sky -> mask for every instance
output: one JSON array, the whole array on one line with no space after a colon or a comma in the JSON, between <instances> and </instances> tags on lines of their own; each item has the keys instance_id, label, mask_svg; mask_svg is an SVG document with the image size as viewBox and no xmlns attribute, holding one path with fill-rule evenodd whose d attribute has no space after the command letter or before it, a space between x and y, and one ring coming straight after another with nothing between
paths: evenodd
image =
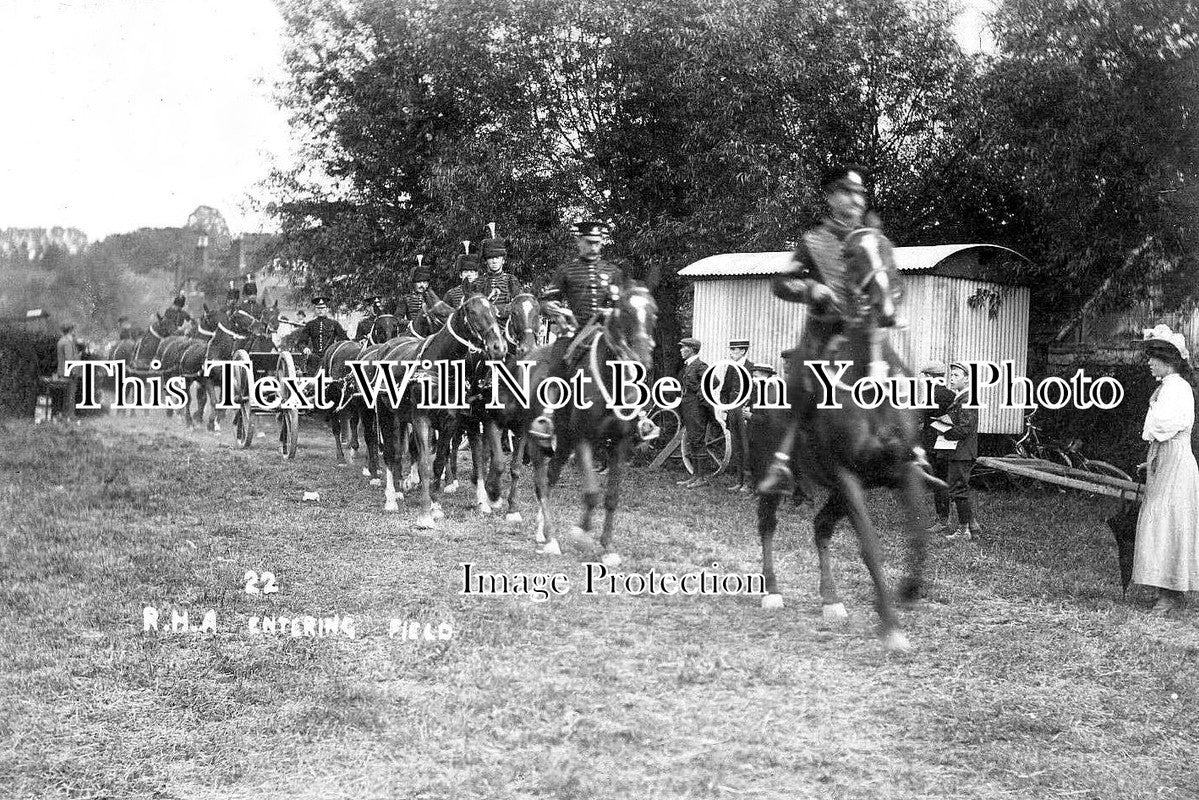
<instances>
[{"instance_id":1,"label":"sky","mask_svg":"<svg viewBox=\"0 0 1199 800\"><path fill-rule=\"evenodd\" d=\"M261 185L273 166L288 167L296 158L285 115L272 100L273 87L282 77L282 22L271 0L0 0L0 28L6 32L0 52L0 93L7 112L0 128L0 228L61 226L82 229L92 241L142 227L177 227L201 204L222 212L233 234L272 230L270 220L254 208L270 198ZM989 44L981 22L994 0L965 0L955 31L964 50L975 51Z\"/></svg>"}]
</instances>

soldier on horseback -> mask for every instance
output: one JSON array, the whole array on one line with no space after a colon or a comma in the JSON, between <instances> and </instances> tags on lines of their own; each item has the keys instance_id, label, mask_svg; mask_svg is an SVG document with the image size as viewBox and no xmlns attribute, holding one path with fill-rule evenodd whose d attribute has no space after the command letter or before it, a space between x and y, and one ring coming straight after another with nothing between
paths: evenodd
<instances>
[{"instance_id":1,"label":"soldier on horseback","mask_svg":"<svg viewBox=\"0 0 1199 800\"><path fill-rule=\"evenodd\" d=\"M483 241L481 247L481 256L485 263L486 270L473 285L474 291L483 295L497 307L497 315L502 318L507 316L507 309L512 299L523 291L521 285L517 278L504 270L507 252L503 240L495 237L495 223L489 223L491 237Z\"/></svg>"},{"instance_id":2,"label":"soldier on horseback","mask_svg":"<svg viewBox=\"0 0 1199 800\"><path fill-rule=\"evenodd\" d=\"M227 292L225 308L224 310L227 317L232 317L236 311L240 295L233 281L231 279Z\"/></svg>"},{"instance_id":3,"label":"soldier on horseback","mask_svg":"<svg viewBox=\"0 0 1199 800\"><path fill-rule=\"evenodd\" d=\"M301 330L295 340L295 346L301 349L306 357L306 374L314 374L316 370L312 365L319 365L326 349L336 341L349 338L339 322L328 317L329 308L327 297L319 296L312 299L317 316L308 322Z\"/></svg>"},{"instance_id":4,"label":"soldier on horseback","mask_svg":"<svg viewBox=\"0 0 1199 800\"><path fill-rule=\"evenodd\" d=\"M417 255L417 266L413 271L411 277L412 289L400 298L398 313L414 323L423 314L434 307L440 301L434 292L429 288L430 278L429 270L423 267L423 255Z\"/></svg>"},{"instance_id":5,"label":"soldier on horseback","mask_svg":"<svg viewBox=\"0 0 1199 800\"><path fill-rule=\"evenodd\" d=\"M246 313L250 318L255 319L261 316L263 308L258 299L258 288L251 275L247 275L242 288L242 299L237 309Z\"/></svg>"},{"instance_id":6,"label":"soldier on horseback","mask_svg":"<svg viewBox=\"0 0 1199 800\"><path fill-rule=\"evenodd\" d=\"M542 313L556 320L561 333L551 347L547 374L567 380L577 369L580 355L593 336L599 333L626 281L621 269L602 259L600 254L605 228L602 223L589 221L577 224L575 232L579 257L558 268L542 292ZM530 425L529 434L545 446L553 440L553 409L545 408ZM645 442L658 436L658 429L641 411L637 429L638 436Z\"/></svg>"},{"instance_id":7,"label":"soldier on horseback","mask_svg":"<svg viewBox=\"0 0 1199 800\"><path fill-rule=\"evenodd\" d=\"M842 331L845 314L852 304L854 288L850 285L844 247L850 233L865 226L878 228L879 222L873 213L867 213L867 200L862 168L851 165L832 169L823 176L820 184L830 213L821 223L804 234L793 255L791 269L772 279L772 292L784 301L808 304L809 310L799 346L793 350L788 371L788 395L795 412L770 466L758 489L766 493L785 492L791 488L790 454L800 425L809 420L819 401L820 388L806 361L833 358L830 346ZM883 325L893 325L895 320L884 320Z\"/></svg>"},{"instance_id":8,"label":"soldier on horseback","mask_svg":"<svg viewBox=\"0 0 1199 800\"><path fill-rule=\"evenodd\" d=\"M354 337L355 341L364 342L370 336L377 318L383 314L381 297L372 295L364 298L363 303L365 314L364 318L357 325Z\"/></svg>"},{"instance_id":9,"label":"soldier on horseback","mask_svg":"<svg viewBox=\"0 0 1199 800\"><path fill-rule=\"evenodd\" d=\"M466 298L475 292L474 287L479 275L479 261L477 255L469 253L469 241L463 241L467 252L458 255L456 263L460 277L460 283L448 290L443 299L446 304L455 309L460 307Z\"/></svg>"},{"instance_id":10,"label":"soldier on horseback","mask_svg":"<svg viewBox=\"0 0 1199 800\"><path fill-rule=\"evenodd\" d=\"M191 321L192 317L184 308L186 301L186 297L181 293L172 300L172 305L167 308L161 316L163 321L162 329L168 332L168 334L173 334L185 325Z\"/></svg>"}]
</instances>

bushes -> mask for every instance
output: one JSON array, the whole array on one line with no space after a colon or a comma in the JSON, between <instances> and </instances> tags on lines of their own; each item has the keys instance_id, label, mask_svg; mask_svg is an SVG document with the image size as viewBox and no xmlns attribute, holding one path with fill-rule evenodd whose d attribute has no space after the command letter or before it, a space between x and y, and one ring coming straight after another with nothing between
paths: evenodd
<instances>
[{"instance_id":1,"label":"bushes","mask_svg":"<svg viewBox=\"0 0 1199 800\"><path fill-rule=\"evenodd\" d=\"M42 333L35 333L15 328L0 328L0 416L32 418L40 389L39 377L53 375L57 366L56 338Z\"/></svg>"}]
</instances>

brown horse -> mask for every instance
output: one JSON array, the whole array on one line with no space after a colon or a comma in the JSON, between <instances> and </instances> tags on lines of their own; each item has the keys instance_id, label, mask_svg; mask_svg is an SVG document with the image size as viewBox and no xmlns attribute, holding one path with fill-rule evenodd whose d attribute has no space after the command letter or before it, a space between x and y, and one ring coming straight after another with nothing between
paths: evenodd
<instances>
[{"instance_id":1,"label":"brown horse","mask_svg":"<svg viewBox=\"0 0 1199 800\"><path fill-rule=\"evenodd\" d=\"M352 432L364 413L368 412L357 389L347 362L362 359L364 352L373 347L380 347L397 335L400 329L400 322L394 314L380 314L374 318L371 328L365 341L339 341L329 346L323 354L319 370L332 382L330 396L326 399L335 406L327 415L335 446L336 464L343 468L347 463L342 444L342 432L347 426ZM368 467L364 469L364 475L373 479L378 478L378 447L377 436L364 436L368 454Z\"/></svg>"},{"instance_id":2,"label":"brown horse","mask_svg":"<svg viewBox=\"0 0 1199 800\"><path fill-rule=\"evenodd\" d=\"M885 328L896 318L899 286L889 241L876 229L865 228L852 232L845 242L855 303L845 311L843 334L832 341L823 359L852 362L848 370L835 382L834 399L841 408L817 408L801 423L791 455L792 463L807 478L831 492L813 522L820 569L819 589L825 617L841 619L847 615L833 580L829 545L838 522L848 516L856 530L863 559L875 585L881 640L888 651L905 651L911 646L902 631L884 577L878 536L866 508L866 490L882 486L899 492L905 511L909 543L906 575L899 592L904 602L917 600L923 592L922 574L926 546L921 494L926 482L937 482L924 469L927 464L919 445L915 412L885 400L875 409L857 405L848 388L862 378L908 379L911 374L887 344ZM780 494L762 493L758 501L758 528L761 541L767 595L763 599L763 608L781 608L772 551ZM765 413L770 442L786 427L788 415L798 413L795 409ZM762 479L768 459L760 451L754 469L756 479ZM803 363L791 363L791 370L811 370ZM826 375L835 375L838 367L829 365ZM761 448L767 457L773 448Z\"/></svg>"},{"instance_id":3,"label":"brown horse","mask_svg":"<svg viewBox=\"0 0 1199 800\"><path fill-rule=\"evenodd\" d=\"M648 374L651 369L657 306L649 291L639 285L623 290L616 305L590 342L579 343L588 379L584 394L556 412L558 445L551 457L525 433L523 446L533 460L536 495L539 503L536 536L541 553L560 554L561 550L553 531L549 510L549 489L558 482L563 466L573 452L582 475L583 511L579 523L571 529L571 538L590 537L593 516L602 498L593 457L597 451L605 451L608 467L606 490L602 494L605 515L600 542L603 563L607 566L619 566L621 558L612 545L623 476L636 432L637 409L627 405L634 397L614 397L612 366L615 362L639 362ZM541 371L547 368L548 348L541 348L530 357L540 362ZM525 432L536 414L526 415Z\"/></svg>"},{"instance_id":4,"label":"brown horse","mask_svg":"<svg viewBox=\"0 0 1199 800\"><path fill-rule=\"evenodd\" d=\"M470 353L485 352L489 358L503 359L507 352L507 346L498 325L492 305L481 294L469 298L449 316L443 328L428 338L401 337L388 343L379 355L371 359L389 371L397 387L403 385L405 364L417 363L422 374L429 371L424 365L435 365L465 359ZM422 528L436 528L435 517L441 510L432 503L432 420L438 409L425 406L435 399L443 403L451 398L436 398L422 390L417 380L407 384L395 404L384 391L377 397L375 406L385 466L385 511L398 511L398 499L403 496L395 490L394 476L402 465L402 455L407 449L400 440L406 425L411 423L417 446L422 509L415 526ZM450 395L460 394L462 389L451 382Z\"/></svg>"}]
</instances>

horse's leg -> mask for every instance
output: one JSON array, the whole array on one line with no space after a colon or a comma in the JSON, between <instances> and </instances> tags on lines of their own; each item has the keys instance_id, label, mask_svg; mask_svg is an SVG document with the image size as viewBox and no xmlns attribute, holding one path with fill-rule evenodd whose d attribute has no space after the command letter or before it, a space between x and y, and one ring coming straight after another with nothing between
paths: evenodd
<instances>
[{"instance_id":1,"label":"horse's leg","mask_svg":"<svg viewBox=\"0 0 1199 800\"><path fill-rule=\"evenodd\" d=\"M622 476L625 465L629 443L626 437L620 436L607 448L607 461L608 467L606 491L604 496L605 516L600 542L602 555L601 560L606 567L618 567L622 559L612 546L612 542L620 497Z\"/></svg>"},{"instance_id":2,"label":"horse's leg","mask_svg":"<svg viewBox=\"0 0 1199 800\"><path fill-rule=\"evenodd\" d=\"M823 616L827 619L840 620L848 616L843 602L839 596L833 576L830 546L837 524L848 512L845 500L840 491L833 491L813 520L814 540L818 556L820 574L819 585Z\"/></svg>"},{"instance_id":3,"label":"horse's leg","mask_svg":"<svg viewBox=\"0 0 1199 800\"><path fill-rule=\"evenodd\" d=\"M403 482L403 487L406 492L415 488L419 483L418 463L419 459L419 445L413 438L413 427L410 422L404 426L403 445L399 450L401 467L403 457L407 456L409 460L409 467Z\"/></svg>"},{"instance_id":4,"label":"horse's leg","mask_svg":"<svg viewBox=\"0 0 1199 800\"><path fill-rule=\"evenodd\" d=\"M516 438L509 462L509 472L510 484L507 502L507 511L505 521L520 523L523 519L518 504L518 494L520 473L525 450L524 436Z\"/></svg>"},{"instance_id":5,"label":"horse's leg","mask_svg":"<svg viewBox=\"0 0 1199 800\"><path fill-rule=\"evenodd\" d=\"M561 555L561 548L554 534L549 507L549 495L551 484L548 475L549 458L541 447L534 444L528 448L531 455L534 479L534 488L538 504L535 540L539 546L538 552L542 554Z\"/></svg>"},{"instance_id":6,"label":"horse's leg","mask_svg":"<svg viewBox=\"0 0 1199 800\"><path fill-rule=\"evenodd\" d=\"M394 480L395 468L398 463L396 448L396 431L397 421L395 412L389 408L377 409L376 416L379 428L382 447L382 455L385 466L385 512L399 512L398 500L403 498L403 493L396 490Z\"/></svg>"},{"instance_id":7,"label":"horse's leg","mask_svg":"<svg viewBox=\"0 0 1199 800\"><path fill-rule=\"evenodd\" d=\"M773 541L777 527L777 512L782 496L777 493L759 493L757 513L759 535L761 542L766 594L760 603L764 609L783 608L783 598L778 589L773 557Z\"/></svg>"},{"instance_id":8,"label":"horse's leg","mask_svg":"<svg viewBox=\"0 0 1199 800\"><path fill-rule=\"evenodd\" d=\"M372 486L380 486L379 455L380 445L379 432L377 422L378 416L375 410L366 408L360 399L356 399L351 403L358 408L358 415L363 427L363 439L367 452L367 465L363 470L364 477L369 477Z\"/></svg>"},{"instance_id":9,"label":"horse's leg","mask_svg":"<svg viewBox=\"0 0 1199 800\"><path fill-rule=\"evenodd\" d=\"M596 509L600 503L601 495L598 485L598 477L595 470L593 449L590 441L583 435L575 445L575 453L581 475L583 506L579 524L573 528L571 532L572 538L590 537L592 525L592 518Z\"/></svg>"},{"instance_id":10,"label":"horse's leg","mask_svg":"<svg viewBox=\"0 0 1199 800\"><path fill-rule=\"evenodd\" d=\"M342 445L342 439L341 434L343 426L343 415L335 409L330 409L328 420L335 448L336 463L338 467L345 467L347 463Z\"/></svg>"},{"instance_id":11,"label":"horse's leg","mask_svg":"<svg viewBox=\"0 0 1199 800\"><path fill-rule=\"evenodd\" d=\"M924 594L923 573L927 547L927 531L923 509L923 492L925 481L922 468L913 462L907 466L902 487L902 501L905 508L905 521L908 528L907 573L900 585L898 595L901 602L912 603L922 598Z\"/></svg>"},{"instance_id":12,"label":"horse's leg","mask_svg":"<svg viewBox=\"0 0 1199 800\"><path fill-rule=\"evenodd\" d=\"M471 419L467 431L472 463L471 481L475 491L475 505L479 514L489 515L492 510L488 501L484 479L486 467L485 446L483 431Z\"/></svg>"},{"instance_id":13,"label":"horse's leg","mask_svg":"<svg viewBox=\"0 0 1199 800\"><path fill-rule=\"evenodd\" d=\"M457 473L458 448L463 436L463 418L456 412L452 417L451 431L447 435L447 444L445 468L445 482L444 493L456 493L459 488Z\"/></svg>"},{"instance_id":14,"label":"horse's leg","mask_svg":"<svg viewBox=\"0 0 1199 800\"><path fill-rule=\"evenodd\" d=\"M862 558L874 582L876 593L876 608L880 618L880 636L886 649L893 652L910 650L910 644L900 628L897 615L888 592L882 568L882 558L877 533L866 511L865 493L857 476L844 467L837 467L838 487L858 536Z\"/></svg>"},{"instance_id":15,"label":"horse's leg","mask_svg":"<svg viewBox=\"0 0 1199 800\"><path fill-rule=\"evenodd\" d=\"M346 424L349 430L349 446L351 450L356 451L360 449L358 434L358 430L360 419L357 406L352 404L346 408Z\"/></svg>"},{"instance_id":16,"label":"horse's leg","mask_svg":"<svg viewBox=\"0 0 1199 800\"><path fill-rule=\"evenodd\" d=\"M416 527L427 529L437 528L434 516L434 507L430 491L432 479L431 432L431 421L427 414L418 412L413 419L413 431L418 451L416 460L420 481L420 493L421 511L416 523Z\"/></svg>"},{"instance_id":17,"label":"horse's leg","mask_svg":"<svg viewBox=\"0 0 1199 800\"><path fill-rule=\"evenodd\" d=\"M503 505L501 497L501 478L503 470L503 431L494 418L489 413L484 424L488 445L489 460L485 482L486 492L486 498L494 511L498 511Z\"/></svg>"}]
</instances>

